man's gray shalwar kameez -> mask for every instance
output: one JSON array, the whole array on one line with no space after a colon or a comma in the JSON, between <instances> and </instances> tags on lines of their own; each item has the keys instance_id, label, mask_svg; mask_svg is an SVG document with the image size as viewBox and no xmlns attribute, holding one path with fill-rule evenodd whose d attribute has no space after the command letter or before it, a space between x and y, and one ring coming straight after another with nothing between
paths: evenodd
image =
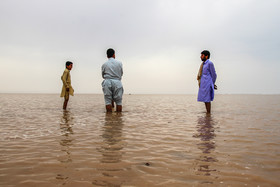
<instances>
[{"instance_id":1,"label":"man's gray shalwar kameez","mask_svg":"<svg viewBox=\"0 0 280 187\"><path fill-rule=\"evenodd\" d=\"M112 104L112 101L116 102L116 105L122 105L122 102L123 88L121 80L123 73L123 67L121 62L116 60L113 58L109 58L107 62L105 62L102 66L102 76L104 79L104 81L102 83L103 92L104 94L105 104L108 105Z\"/></svg>"}]
</instances>

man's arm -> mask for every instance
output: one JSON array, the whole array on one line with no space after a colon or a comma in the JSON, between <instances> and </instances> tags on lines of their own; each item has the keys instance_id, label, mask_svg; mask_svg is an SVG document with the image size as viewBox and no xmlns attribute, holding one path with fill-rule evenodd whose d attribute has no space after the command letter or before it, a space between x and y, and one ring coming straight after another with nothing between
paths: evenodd
<instances>
[{"instance_id":1,"label":"man's arm","mask_svg":"<svg viewBox=\"0 0 280 187\"><path fill-rule=\"evenodd\" d=\"M217 76L214 65L215 64L211 63L209 65L210 72L213 82L213 84L215 84Z\"/></svg>"},{"instance_id":2,"label":"man's arm","mask_svg":"<svg viewBox=\"0 0 280 187\"><path fill-rule=\"evenodd\" d=\"M102 65L101 70L103 80L104 79L105 71L104 65Z\"/></svg>"}]
</instances>

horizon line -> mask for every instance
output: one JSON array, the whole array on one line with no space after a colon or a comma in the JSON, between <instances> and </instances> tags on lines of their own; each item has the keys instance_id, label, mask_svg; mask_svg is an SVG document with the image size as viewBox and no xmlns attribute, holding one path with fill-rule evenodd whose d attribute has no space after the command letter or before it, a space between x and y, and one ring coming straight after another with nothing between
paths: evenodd
<instances>
[{"instance_id":1,"label":"horizon line","mask_svg":"<svg viewBox=\"0 0 280 187\"><path fill-rule=\"evenodd\" d=\"M124 93L124 95L197 95L197 93ZM280 95L280 93L215 93L215 95ZM0 92L0 94L48 94L53 95L55 94L60 95L60 93L52 93L34 92ZM73 95L103 95L103 93L76 93Z\"/></svg>"}]
</instances>

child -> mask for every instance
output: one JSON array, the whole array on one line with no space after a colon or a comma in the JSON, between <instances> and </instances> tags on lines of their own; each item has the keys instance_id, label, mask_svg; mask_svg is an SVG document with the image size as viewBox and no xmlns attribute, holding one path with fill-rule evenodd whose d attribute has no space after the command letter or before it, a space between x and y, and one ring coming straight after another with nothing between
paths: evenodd
<instances>
[{"instance_id":1,"label":"child","mask_svg":"<svg viewBox=\"0 0 280 187\"><path fill-rule=\"evenodd\" d=\"M63 83L63 85L60 97L64 97L64 102L63 109L66 110L67 104L69 100L69 94L73 96L74 96L74 90L71 85L71 79L70 72L73 66L73 63L69 61L67 61L66 64L66 69L64 71L62 77L61 75L61 79Z\"/></svg>"}]
</instances>

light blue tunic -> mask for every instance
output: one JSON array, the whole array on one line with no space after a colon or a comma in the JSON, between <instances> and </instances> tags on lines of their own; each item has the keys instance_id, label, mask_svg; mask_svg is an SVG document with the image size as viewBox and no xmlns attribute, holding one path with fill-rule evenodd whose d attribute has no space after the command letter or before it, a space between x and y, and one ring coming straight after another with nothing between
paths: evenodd
<instances>
[{"instance_id":1,"label":"light blue tunic","mask_svg":"<svg viewBox=\"0 0 280 187\"><path fill-rule=\"evenodd\" d=\"M214 97L214 85L217 77L216 72L214 66L214 65L209 59L204 62L201 79L200 86L198 93L198 98L197 100L201 102L209 102L213 101Z\"/></svg>"},{"instance_id":2,"label":"light blue tunic","mask_svg":"<svg viewBox=\"0 0 280 187\"><path fill-rule=\"evenodd\" d=\"M102 68L102 76L104 79L103 83L102 81L102 86L104 95L105 103L106 105L110 105L112 102L112 101L116 102L117 105L122 105L123 86L121 80L123 73L123 67L121 62L116 60L113 58L109 58L108 61L103 64L101 70Z\"/></svg>"}]
</instances>

